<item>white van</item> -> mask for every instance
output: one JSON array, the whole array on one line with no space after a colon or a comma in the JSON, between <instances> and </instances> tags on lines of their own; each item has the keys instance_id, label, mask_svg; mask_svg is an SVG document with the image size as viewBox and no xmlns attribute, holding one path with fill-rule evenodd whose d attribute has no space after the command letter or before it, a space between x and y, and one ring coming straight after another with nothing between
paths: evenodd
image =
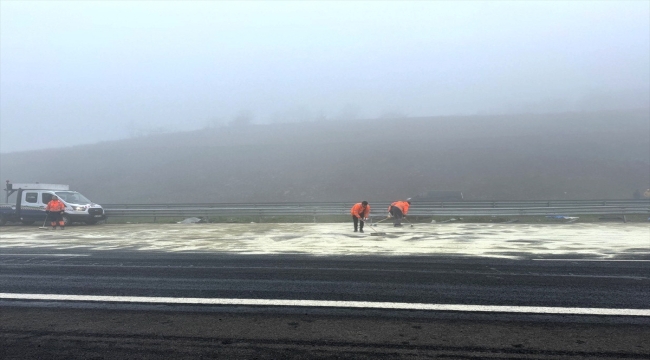
<instances>
[{"instance_id":1,"label":"white van","mask_svg":"<svg viewBox=\"0 0 650 360\"><path fill-rule=\"evenodd\" d=\"M6 199L15 192L17 192L16 203L0 206L0 224L4 224L8 221L21 222L24 224L32 224L35 222L41 222L46 220L45 208L47 204L55 194L65 205L63 220L66 225L76 222L83 222L87 224L93 224L106 219L104 209L99 205L94 203L79 192L69 190L69 185L53 184L12 184L8 182L6 192Z\"/></svg>"}]
</instances>

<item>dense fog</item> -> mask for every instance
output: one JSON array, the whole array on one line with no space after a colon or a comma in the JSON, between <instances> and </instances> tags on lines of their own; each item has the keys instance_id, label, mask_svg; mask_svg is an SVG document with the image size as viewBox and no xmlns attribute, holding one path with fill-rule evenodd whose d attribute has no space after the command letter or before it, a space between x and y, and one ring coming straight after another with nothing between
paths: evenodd
<instances>
[{"instance_id":1,"label":"dense fog","mask_svg":"<svg viewBox=\"0 0 650 360\"><path fill-rule=\"evenodd\" d=\"M650 91L650 3L646 1L431 2L171 2L82 2L2 1L0 5L0 144L1 153L69 146L183 131L203 131L254 124L339 123L341 134L364 132L354 120L463 115L533 114L649 108Z\"/></svg>"},{"instance_id":2,"label":"dense fog","mask_svg":"<svg viewBox=\"0 0 650 360\"><path fill-rule=\"evenodd\" d=\"M433 191L462 192L464 200L523 200L632 199L650 186L650 109L632 111L611 111L531 115L403 118L257 125L251 124L167 134L148 135L125 140L57 149L0 154L0 178L20 182L64 183L99 203L233 203L343 201L359 202L363 199L374 202L408 198Z\"/></svg>"}]
</instances>

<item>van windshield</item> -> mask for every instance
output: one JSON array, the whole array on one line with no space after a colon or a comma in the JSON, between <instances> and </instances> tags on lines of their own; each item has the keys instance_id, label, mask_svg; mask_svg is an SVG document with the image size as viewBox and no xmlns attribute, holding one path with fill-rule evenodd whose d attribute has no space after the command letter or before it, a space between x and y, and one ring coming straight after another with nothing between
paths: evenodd
<instances>
[{"instance_id":1,"label":"van windshield","mask_svg":"<svg viewBox=\"0 0 650 360\"><path fill-rule=\"evenodd\" d=\"M83 205L86 204L91 204L91 201L81 194L77 192L71 191L58 191L54 193L62 200L67 203Z\"/></svg>"}]
</instances>

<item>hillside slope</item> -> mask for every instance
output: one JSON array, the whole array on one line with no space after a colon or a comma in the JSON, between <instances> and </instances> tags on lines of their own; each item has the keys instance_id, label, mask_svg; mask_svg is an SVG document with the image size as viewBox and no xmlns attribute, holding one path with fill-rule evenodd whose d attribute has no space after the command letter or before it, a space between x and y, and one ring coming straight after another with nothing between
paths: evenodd
<instances>
[{"instance_id":1,"label":"hillside slope","mask_svg":"<svg viewBox=\"0 0 650 360\"><path fill-rule=\"evenodd\" d=\"M233 202L388 200L407 197L430 190L461 190L466 199L580 199L631 198L633 192L650 187L650 110L531 115L414 118L337 122L255 125L159 135L90 145L0 155L0 179L21 182L65 183L100 203Z\"/></svg>"}]
</instances>

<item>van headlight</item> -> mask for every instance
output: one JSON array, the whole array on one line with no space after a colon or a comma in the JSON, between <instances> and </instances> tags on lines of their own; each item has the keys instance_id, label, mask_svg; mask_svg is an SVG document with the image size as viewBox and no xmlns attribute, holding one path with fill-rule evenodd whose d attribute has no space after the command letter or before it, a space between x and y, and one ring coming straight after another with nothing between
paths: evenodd
<instances>
[{"instance_id":1,"label":"van headlight","mask_svg":"<svg viewBox=\"0 0 650 360\"><path fill-rule=\"evenodd\" d=\"M87 209L83 206L79 206L72 208L76 211L84 211Z\"/></svg>"}]
</instances>

